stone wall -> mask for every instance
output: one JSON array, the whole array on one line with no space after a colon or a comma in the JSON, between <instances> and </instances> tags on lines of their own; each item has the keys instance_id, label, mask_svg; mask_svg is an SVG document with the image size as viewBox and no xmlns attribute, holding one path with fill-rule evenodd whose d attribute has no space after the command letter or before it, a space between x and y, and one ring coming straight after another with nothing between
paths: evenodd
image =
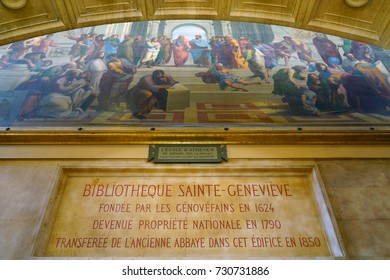
<instances>
[{"instance_id":1,"label":"stone wall","mask_svg":"<svg viewBox=\"0 0 390 280\"><path fill-rule=\"evenodd\" d=\"M318 162L322 177L325 183L337 222L348 254L350 258L366 258L370 259L390 257L390 160L328 160Z\"/></svg>"},{"instance_id":2,"label":"stone wall","mask_svg":"<svg viewBox=\"0 0 390 280\"><path fill-rule=\"evenodd\" d=\"M390 257L390 202L390 168L390 159L352 159L348 160L340 159L322 159L315 162L318 166L330 200L346 251L348 259L382 259ZM31 259L34 246L46 207L49 202L58 174L59 166L88 166L103 163L111 166L115 164L122 166L127 163L121 160L6 160L0 160L0 224L0 259ZM267 160L268 164L273 161L280 165L282 160ZM138 161L140 165L145 164L145 160L138 159L131 162Z\"/></svg>"}]
</instances>

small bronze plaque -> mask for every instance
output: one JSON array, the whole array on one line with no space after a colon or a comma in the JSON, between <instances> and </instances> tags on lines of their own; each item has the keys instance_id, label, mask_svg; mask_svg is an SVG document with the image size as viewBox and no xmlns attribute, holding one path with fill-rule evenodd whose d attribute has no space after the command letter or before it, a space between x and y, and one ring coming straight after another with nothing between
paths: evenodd
<instances>
[{"instance_id":1,"label":"small bronze plaque","mask_svg":"<svg viewBox=\"0 0 390 280\"><path fill-rule=\"evenodd\" d=\"M219 163L223 160L227 161L227 156L226 145L210 144L204 144L200 145L149 145L149 161L153 161L157 163L178 163L184 162L186 163L191 162L202 163L200 162L209 163Z\"/></svg>"}]
</instances>

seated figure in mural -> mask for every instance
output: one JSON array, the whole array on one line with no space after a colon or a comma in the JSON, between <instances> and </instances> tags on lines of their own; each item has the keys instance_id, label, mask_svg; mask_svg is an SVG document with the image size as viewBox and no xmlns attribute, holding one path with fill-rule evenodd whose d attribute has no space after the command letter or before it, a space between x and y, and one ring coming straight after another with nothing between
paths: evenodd
<instances>
[{"instance_id":1,"label":"seated figure in mural","mask_svg":"<svg viewBox=\"0 0 390 280\"><path fill-rule=\"evenodd\" d=\"M152 75L148 75L141 77L138 83L134 87L127 91L126 96L128 108L132 111L134 117L141 119L146 119L145 114L149 114L152 110L155 107L162 110L166 110L167 101L168 93L168 89L177 84L173 77L167 74L162 70L156 70L152 72Z\"/></svg>"},{"instance_id":2,"label":"seated figure in mural","mask_svg":"<svg viewBox=\"0 0 390 280\"><path fill-rule=\"evenodd\" d=\"M275 95L283 96L285 97L291 95L296 95L300 87L294 79L303 81L306 78L301 75L308 69L304 66L298 65L290 68L283 68L278 70L272 77L274 81L274 88L272 93Z\"/></svg>"},{"instance_id":3,"label":"seated figure in mural","mask_svg":"<svg viewBox=\"0 0 390 280\"><path fill-rule=\"evenodd\" d=\"M317 74L313 73L308 74L307 84L308 88L312 91L316 93L317 97L316 106L319 110L325 111L329 111L332 107L331 102L331 97L330 95L331 91L328 82L325 80L320 78Z\"/></svg>"},{"instance_id":4,"label":"seated figure in mural","mask_svg":"<svg viewBox=\"0 0 390 280\"><path fill-rule=\"evenodd\" d=\"M336 109L340 109L340 107L349 107L348 100L345 90L341 82L342 78L346 73L338 68L329 68L326 64L322 63L316 63L315 66L319 74L320 79L324 80L328 83L330 90L331 102L332 108Z\"/></svg>"},{"instance_id":5,"label":"seated figure in mural","mask_svg":"<svg viewBox=\"0 0 390 280\"><path fill-rule=\"evenodd\" d=\"M209 66L210 64L211 58L210 54L211 50L211 48L207 41L203 39L201 35L195 35L195 38L193 39L189 42L191 46L190 52L192 56L194 62L198 67L203 66Z\"/></svg>"},{"instance_id":6,"label":"seated figure in mural","mask_svg":"<svg viewBox=\"0 0 390 280\"><path fill-rule=\"evenodd\" d=\"M289 68L283 68L278 70L272 77L274 81L274 88L272 94L282 96L282 102L288 103L290 109L293 114L298 114L298 115L310 113L312 115L319 115L321 114L316 105L317 98L316 94L312 91L298 84L295 80L300 80L302 81L306 79L302 75L307 68L304 66L299 65Z\"/></svg>"},{"instance_id":7,"label":"seated figure in mural","mask_svg":"<svg viewBox=\"0 0 390 280\"><path fill-rule=\"evenodd\" d=\"M115 54L107 55L107 66L108 70L103 75L100 80L99 89L100 93L98 97L98 104L99 110L103 111L108 110L113 111L117 111L120 106L120 102L123 101L123 96L127 90L130 84L133 80L136 72L136 67L127 60L123 58L118 58Z\"/></svg>"},{"instance_id":8,"label":"seated figure in mural","mask_svg":"<svg viewBox=\"0 0 390 280\"><path fill-rule=\"evenodd\" d=\"M324 113L320 111L317 107L318 102L317 101L317 97L316 93L312 91L305 87L301 87L293 93L283 97L282 101L285 103L288 103L291 113L295 115L322 116Z\"/></svg>"},{"instance_id":9,"label":"seated figure in mural","mask_svg":"<svg viewBox=\"0 0 390 280\"><path fill-rule=\"evenodd\" d=\"M320 116L324 114L316 107L317 101L317 95L312 91L306 88L302 87L299 91L302 104L303 114L313 115L316 116Z\"/></svg>"},{"instance_id":10,"label":"seated figure in mural","mask_svg":"<svg viewBox=\"0 0 390 280\"><path fill-rule=\"evenodd\" d=\"M29 80L23 82L16 87L16 90L20 90L27 91L28 93L18 113L18 119L30 118L36 116L35 111L38 104L42 97L50 93L51 87L51 82L57 78L62 75L67 71L71 70L75 70L75 63L67 63L65 64L52 66L47 69L42 71L36 75L31 76Z\"/></svg>"},{"instance_id":11,"label":"seated figure in mural","mask_svg":"<svg viewBox=\"0 0 390 280\"><path fill-rule=\"evenodd\" d=\"M245 88L240 85L261 84L260 82L252 82L244 80L241 78L233 74L230 70L226 69L222 63L217 63L213 69L211 69L211 71L219 80L219 86L221 90L223 90L227 87L231 87L231 88L244 91L248 91L249 90Z\"/></svg>"},{"instance_id":12,"label":"seated figure in mural","mask_svg":"<svg viewBox=\"0 0 390 280\"><path fill-rule=\"evenodd\" d=\"M50 117L57 118L77 116L84 113L80 108L82 104L92 92L91 88L84 78L82 73L77 70L69 70L62 75L52 80L50 84L48 93L43 95L36 108L35 114L40 117Z\"/></svg>"}]
</instances>

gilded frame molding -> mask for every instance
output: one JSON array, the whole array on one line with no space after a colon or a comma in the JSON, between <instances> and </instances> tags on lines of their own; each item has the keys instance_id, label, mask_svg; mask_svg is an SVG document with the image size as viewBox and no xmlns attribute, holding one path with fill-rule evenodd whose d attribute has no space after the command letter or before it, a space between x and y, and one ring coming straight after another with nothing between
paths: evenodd
<instances>
[{"instance_id":1,"label":"gilded frame molding","mask_svg":"<svg viewBox=\"0 0 390 280\"><path fill-rule=\"evenodd\" d=\"M61 144L78 145L121 145L178 144L183 143L200 144L204 143L213 144L238 144L253 145L257 144L266 145L390 145L390 130L386 128L380 128L368 127L348 130L327 128L321 129L315 128L299 127L294 129L272 128L267 129L253 128L237 128L219 127L211 128L177 127L178 128L145 127L141 128L123 129L96 129L82 128L55 130L44 129L40 130L17 130L6 128L0 137L0 145L57 145Z\"/></svg>"},{"instance_id":2,"label":"gilded frame molding","mask_svg":"<svg viewBox=\"0 0 390 280\"><path fill-rule=\"evenodd\" d=\"M178 144L183 143L198 144L207 143L224 144L301 145L390 145L390 126L376 126L372 125L351 127L325 127L304 126L300 127L286 126L262 127L244 126L231 126L222 124L212 127L198 125L192 126L153 127L149 126L126 128L122 127L108 128L86 127L38 127L34 128L4 127L0 128L0 145L56 145L60 144L79 145L91 145L95 144L112 145L165 144ZM231 4L234 9L233 1L228 1L228 6L219 5L218 9L224 12L214 18L227 21L236 18L225 11ZM145 16L141 20L151 20L156 19L146 13L147 9L144 4L139 7ZM182 19L187 17L181 14L174 16L166 14L163 18ZM243 20L250 22L263 22L259 18L247 18ZM66 30L82 26L76 26L67 25ZM345 0L344 6L346 2L365 2L366 0L357 1ZM311 29L304 24L296 27ZM316 7L312 0L309 9ZM188 16L192 18L202 18L199 16ZM65 5L70 13L72 9ZM63 4L58 4L63 9ZM21 34L18 38L22 40ZM305 16L301 13L300 17Z\"/></svg>"}]
</instances>

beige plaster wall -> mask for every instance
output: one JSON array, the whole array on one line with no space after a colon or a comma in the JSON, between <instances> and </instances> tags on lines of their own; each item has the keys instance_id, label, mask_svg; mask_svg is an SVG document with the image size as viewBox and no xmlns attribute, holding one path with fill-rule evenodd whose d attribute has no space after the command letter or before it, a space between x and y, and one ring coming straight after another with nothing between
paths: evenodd
<instances>
[{"instance_id":1,"label":"beige plaster wall","mask_svg":"<svg viewBox=\"0 0 390 280\"><path fill-rule=\"evenodd\" d=\"M322 180L324 180L337 222L347 251L350 258L390 258L390 160L370 160L355 159L351 160L322 160L316 161L321 171Z\"/></svg>"},{"instance_id":2,"label":"beige plaster wall","mask_svg":"<svg viewBox=\"0 0 390 280\"><path fill-rule=\"evenodd\" d=\"M377 259L390 258L390 190L390 157L380 158L386 155L388 149L378 147L377 153L372 149L373 153L366 153L364 158L358 158L363 154L355 151L325 149L325 153L311 153L309 147L296 147L295 152L290 148L278 148L272 154L272 148L267 150L260 147L240 147L229 147L228 152L230 159L241 158L239 163L245 162L245 158L259 158L268 164L283 165L285 160L294 161L309 160L317 165L326 188L348 257L352 259ZM6 157L3 152L0 164L0 259L30 259L41 222L58 175L59 166L92 166L97 164L125 166L128 161L143 164L151 164L146 161L147 153L147 147L136 147L137 152L129 152L133 159L125 158L127 153L119 152L123 147L109 159L107 154L106 159L92 159L103 150L92 150L88 154L88 148L78 150L70 148L58 147L58 154L54 151L41 155L26 151L22 152L11 151ZM57 159L67 149L68 158ZM338 154L340 157L327 158L325 154L329 156Z\"/></svg>"}]
</instances>

